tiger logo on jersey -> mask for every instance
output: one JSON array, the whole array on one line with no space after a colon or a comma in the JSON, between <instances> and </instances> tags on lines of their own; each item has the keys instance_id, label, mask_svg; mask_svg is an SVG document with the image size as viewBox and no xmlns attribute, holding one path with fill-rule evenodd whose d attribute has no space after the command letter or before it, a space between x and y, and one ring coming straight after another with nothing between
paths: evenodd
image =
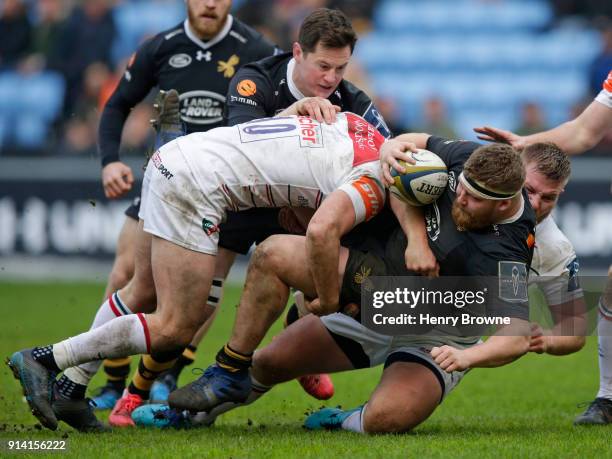
<instances>
[{"instance_id":1,"label":"tiger logo on jersey","mask_svg":"<svg viewBox=\"0 0 612 459\"><path fill-rule=\"evenodd\" d=\"M231 78L235 73L235 68L239 63L241 58L234 54L226 61L219 60L217 70L219 72L223 72L223 76L226 78Z\"/></svg>"}]
</instances>

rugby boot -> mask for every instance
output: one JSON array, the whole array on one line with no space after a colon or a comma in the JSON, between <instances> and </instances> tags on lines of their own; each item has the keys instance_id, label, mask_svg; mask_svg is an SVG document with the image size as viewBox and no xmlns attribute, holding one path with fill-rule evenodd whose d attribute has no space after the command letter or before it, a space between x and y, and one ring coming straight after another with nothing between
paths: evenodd
<instances>
[{"instance_id":1,"label":"rugby boot","mask_svg":"<svg viewBox=\"0 0 612 459\"><path fill-rule=\"evenodd\" d=\"M599 397L592 402L588 406L584 413L575 418L574 425L603 425L612 423L612 400Z\"/></svg>"},{"instance_id":2,"label":"rugby boot","mask_svg":"<svg viewBox=\"0 0 612 459\"><path fill-rule=\"evenodd\" d=\"M362 409L361 406L354 409L346 411L339 408L323 408L309 415L304 422L304 428L311 430L336 430L341 429L343 422L352 414Z\"/></svg>"},{"instance_id":3,"label":"rugby boot","mask_svg":"<svg viewBox=\"0 0 612 459\"><path fill-rule=\"evenodd\" d=\"M32 355L32 349L26 349L14 353L6 362L12 371L15 378L20 381L26 400L30 407L32 413L40 422L43 426L53 430L57 429L58 421L51 405L56 374L35 360Z\"/></svg>"},{"instance_id":4,"label":"rugby boot","mask_svg":"<svg viewBox=\"0 0 612 459\"><path fill-rule=\"evenodd\" d=\"M118 400L110 414L108 420L109 424L114 427L134 427L135 424L131 416L133 411L144 403L144 402L140 395L128 393L127 388L124 392L122 397Z\"/></svg>"},{"instance_id":5,"label":"rugby boot","mask_svg":"<svg viewBox=\"0 0 612 459\"><path fill-rule=\"evenodd\" d=\"M146 404L135 409L132 413L132 419L137 426L160 428L192 428L189 417L188 412L178 410L171 408L166 404Z\"/></svg>"},{"instance_id":6,"label":"rugby boot","mask_svg":"<svg viewBox=\"0 0 612 459\"><path fill-rule=\"evenodd\" d=\"M251 383L249 372L245 370L232 372L224 369L215 364L207 368L202 376L195 381L171 393L168 400L170 407L182 410L187 410L191 412L208 411L225 402L243 403L246 400L251 390Z\"/></svg>"},{"instance_id":7,"label":"rugby boot","mask_svg":"<svg viewBox=\"0 0 612 459\"><path fill-rule=\"evenodd\" d=\"M55 389L54 394L54 399L52 403L52 407L57 419L63 421L76 430L82 432L102 432L111 430L97 419L94 413L94 402L89 399L73 399L65 397L60 394Z\"/></svg>"},{"instance_id":8,"label":"rugby boot","mask_svg":"<svg viewBox=\"0 0 612 459\"><path fill-rule=\"evenodd\" d=\"M168 372L166 372L157 378L151 388L150 393L150 401L153 403L167 403L168 398L169 394L177 388L177 383L176 379L174 375Z\"/></svg>"},{"instance_id":9,"label":"rugby boot","mask_svg":"<svg viewBox=\"0 0 612 459\"><path fill-rule=\"evenodd\" d=\"M96 410L105 410L112 409L115 405L117 401L122 395L121 391L117 390L111 383L107 383L98 390L93 400Z\"/></svg>"},{"instance_id":10,"label":"rugby boot","mask_svg":"<svg viewBox=\"0 0 612 459\"><path fill-rule=\"evenodd\" d=\"M330 376L327 374L317 374L313 375L308 375L298 378L298 381L306 393L319 400L326 400L330 398L334 395L334 386Z\"/></svg>"},{"instance_id":11,"label":"rugby boot","mask_svg":"<svg viewBox=\"0 0 612 459\"><path fill-rule=\"evenodd\" d=\"M179 94L174 88L167 91L160 90L157 95L154 102L153 107L156 113L156 117L150 121L157 134L156 137L155 148L158 149L163 145L185 134L186 132L184 125L181 119Z\"/></svg>"}]
</instances>

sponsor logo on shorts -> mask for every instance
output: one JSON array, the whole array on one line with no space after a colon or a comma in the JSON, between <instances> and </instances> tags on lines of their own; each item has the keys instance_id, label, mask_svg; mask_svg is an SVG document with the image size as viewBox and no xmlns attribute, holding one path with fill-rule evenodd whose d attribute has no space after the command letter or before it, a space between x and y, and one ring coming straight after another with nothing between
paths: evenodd
<instances>
[{"instance_id":1,"label":"sponsor logo on shorts","mask_svg":"<svg viewBox=\"0 0 612 459\"><path fill-rule=\"evenodd\" d=\"M236 87L238 93L245 97L249 97L255 95L257 91L257 87L255 82L249 79L244 79L239 82Z\"/></svg>"},{"instance_id":2,"label":"sponsor logo on shorts","mask_svg":"<svg viewBox=\"0 0 612 459\"><path fill-rule=\"evenodd\" d=\"M166 179L170 180L174 175L173 173L172 173L163 165L159 152L155 152L155 153L151 158L151 160L153 164Z\"/></svg>"},{"instance_id":3,"label":"sponsor logo on shorts","mask_svg":"<svg viewBox=\"0 0 612 459\"><path fill-rule=\"evenodd\" d=\"M202 227L205 232L208 236L210 236L214 233L219 231L219 229L217 225L216 225L211 221L203 217L202 222Z\"/></svg>"},{"instance_id":4,"label":"sponsor logo on shorts","mask_svg":"<svg viewBox=\"0 0 612 459\"><path fill-rule=\"evenodd\" d=\"M223 73L224 78L231 78L235 73L235 66L240 62L240 58L235 54L234 54L226 61L219 60L217 63L218 64L217 71Z\"/></svg>"},{"instance_id":5,"label":"sponsor logo on shorts","mask_svg":"<svg viewBox=\"0 0 612 459\"><path fill-rule=\"evenodd\" d=\"M323 147L320 123L313 121L309 116L299 116L297 120L298 122L299 130L300 146L304 147L317 148Z\"/></svg>"},{"instance_id":6,"label":"sponsor logo on shorts","mask_svg":"<svg viewBox=\"0 0 612 459\"><path fill-rule=\"evenodd\" d=\"M188 66L192 61L192 59L188 54L182 53L178 54L176 54L172 56L169 60L169 65L175 68L182 68Z\"/></svg>"},{"instance_id":7,"label":"sponsor logo on shorts","mask_svg":"<svg viewBox=\"0 0 612 459\"><path fill-rule=\"evenodd\" d=\"M527 301L527 265L521 262L505 261L500 261L498 264L499 280L499 295L500 299L511 302L522 302Z\"/></svg>"},{"instance_id":8,"label":"sponsor logo on shorts","mask_svg":"<svg viewBox=\"0 0 612 459\"><path fill-rule=\"evenodd\" d=\"M355 273L354 277L354 281L357 285L361 285L363 289L370 292L373 288L373 284L369 279L373 268L361 265L358 272Z\"/></svg>"},{"instance_id":9,"label":"sponsor logo on shorts","mask_svg":"<svg viewBox=\"0 0 612 459\"><path fill-rule=\"evenodd\" d=\"M180 111L182 120L188 123L197 124L211 124L220 122L223 118L223 112L225 101L225 97L214 92L201 90L183 92L180 96Z\"/></svg>"}]
</instances>

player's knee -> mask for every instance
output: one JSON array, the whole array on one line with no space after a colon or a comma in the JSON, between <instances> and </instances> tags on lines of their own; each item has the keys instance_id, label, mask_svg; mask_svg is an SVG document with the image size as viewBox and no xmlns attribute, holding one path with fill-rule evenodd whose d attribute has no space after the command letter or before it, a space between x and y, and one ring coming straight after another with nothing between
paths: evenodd
<instances>
[{"instance_id":1,"label":"player's knee","mask_svg":"<svg viewBox=\"0 0 612 459\"><path fill-rule=\"evenodd\" d=\"M397 400L390 400L384 403L372 401L369 402L366 408L363 423L364 431L371 434L394 433L399 433L408 432L425 420L419 410L407 403L397 403ZM418 396L418 394L413 395Z\"/></svg>"},{"instance_id":2,"label":"player's knee","mask_svg":"<svg viewBox=\"0 0 612 459\"><path fill-rule=\"evenodd\" d=\"M251 269L264 272L275 271L282 267L282 253L279 249L279 239L275 236L271 236L258 245L252 256L250 264Z\"/></svg>"},{"instance_id":3,"label":"player's knee","mask_svg":"<svg viewBox=\"0 0 612 459\"><path fill-rule=\"evenodd\" d=\"M258 380L263 383L271 385L280 383L288 380L293 379L284 368L284 367L279 360L279 353L269 348L272 346L268 346L261 349L256 352L253 361L253 367L258 376Z\"/></svg>"}]
</instances>

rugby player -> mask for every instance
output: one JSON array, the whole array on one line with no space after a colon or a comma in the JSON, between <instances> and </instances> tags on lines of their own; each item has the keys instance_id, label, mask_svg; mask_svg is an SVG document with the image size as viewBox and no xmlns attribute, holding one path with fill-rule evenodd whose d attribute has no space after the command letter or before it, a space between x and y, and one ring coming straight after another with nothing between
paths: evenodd
<instances>
[{"instance_id":1,"label":"rugby player","mask_svg":"<svg viewBox=\"0 0 612 459\"><path fill-rule=\"evenodd\" d=\"M264 117L279 116L295 111L329 123L334 122L337 111L349 111L360 115L377 128L384 137L389 137L390 133L382 117L367 94L343 78L358 39L347 17L339 10L321 8L314 11L304 19L291 52L280 54L242 67L232 79L227 97L226 114L229 126ZM219 244L219 258L228 269L237 254L246 254L252 245L261 242L272 234L287 233L287 229L278 221L287 215L286 209L255 209L237 213L229 211L227 222L223 224ZM305 391L319 399L329 399L333 394L333 383L327 375L307 375L298 379ZM367 228L360 229L360 234L381 225L381 220L393 218L386 213L379 218L375 218ZM298 317L297 306L293 305L287 317L286 324ZM360 236L354 233L351 240L360 240ZM297 304L301 295L298 291L295 298Z\"/></svg>"},{"instance_id":2,"label":"rugby player","mask_svg":"<svg viewBox=\"0 0 612 459\"><path fill-rule=\"evenodd\" d=\"M427 208L424 217L420 209L407 206L392 196L391 203L401 225L388 238L381 250L364 251L341 248L339 271L327 273L323 287L317 277L316 261L309 256L310 244L307 238L281 235L273 236L258 246L251 261L242 298L230 340L217 354L217 361L197 381L170 393L169 406L181 410L218 412L256 398L272 385L292 379L305 373L341 371L387 363L381 383L370 399L364 425L367 432L407 431L427 418L446 394L456 385L470 367L502 365L528 351L527 269L531 260L535 216L522 189L526 172L519 156L511 147L501 145L483 146L470 142L451 141L423 134L401 136L384 144L381 152L405 147L407 141L437 153L449 168L449 185L438 201ZM502 332L483 343L476 337L391 337L374 333L349 316L338 312L342 306L360 303L361 285L367 276L415 275L405 267L413 265L415 259L422 271L439 271L440 275L505 277L516 271L517 288L499 292L504 315L514 319ZM250 378L251 355L270 325L284 307L290 286L296 287L315 300L308 304L311 314L295 322L255 355Z\"/></svg>"},{"instance_id":3,"label":"rugby player","mask_svg":"<svg viewBox=\"0 0 612 459\"><path fill-rule=\"evenodd\" d=\"M602 89L591 104L576 118L548 131L525 136L518 136L512 132L486 126L475 128L481 139L509 143L517 148L522 148L533 142L554 142L567 153L571 155L583 153L597 145L611 128L612 124L612 70L603 84ZM595 398L581 415L576 418L574 423L578 425L605 424L612 424L612 265L608 271L608 279L599 303L598 340L599 369L600 375L599 390Z\"/></svg>"},{"instance_id":4,"label":"rugby player","mask_svg":"<svg viewBox=\"0 0 612 459\"><path fill-rule=\"evenodd\" d=\"M229 208L237 211L254 207L284 206L316 209L309 223L307 234L309 256L317 261L316 275L321 287L319 298L326 298L323 280L336 270L341 236L357 224L370 218L382 209L384 201L379 162L379 150L385 139L361 117L348 113L337 116L336 124L328 125L304 116L269 118L181 137L165 145L151 157L144 180L139 227L144 230L138 241L135 275L127 285L103 304L90 331L55 344L15 352L7 362L21 383L33 413L46 428L55 429L59 420L54 408L60 398L54 381L56 373L86 362L146 352L156 361L163 362L177 357L204 321L205 307L214 273L220 222ZM120 314L134 304L151 304L152 314ZM80 371L80 384L85 386L94 374ZM117 311L119 317L113 318L105 311ZM88 411L93 425L95 416Z\"/></svg>"},{"instance_id":5,"label":"rugby player","mask_svg":"<svg viewBox=\"0 0 612 459\"><path fill-rule=\"evenodd\" d=\"M120 160L119 149L122 129L131 109L156 87L167 91L172 88L180 92L180 100L170 104L162 98L154 105L159 111L165 106L180 111L183 126L160 126L162 133L157 138L158 147L169 139L183 133L183 127L188 133L203 131L224 125L223 113L228 85L237 70L245 64L275 54L275 47L256 31L230 15L231 0L187 0L187 17L184 22L160 33L145 42L131 58L124 76L107 103L102 114L99 131L99 143L102 166L102 181L106 197L115 200L131 190L133 183L133 174L129 166ZM135 241L138 236L138 214L140 199L139 195L126 211L126 216L117 245L117 252L105 293L106 298L127 284L134 271ZM108 380L94 401L99 409L113 408L124 388L129 371L129 357L115 361L106 361L104 367ZM129 389L129 393L146 400L154 378L174 362L154 362L145 357ZM171 369L164 374L163 381L173 388L182 368L193 361L196 348L202 333L200 332ZM208 304L212 309L218 305L224 276L216 275L212 294ZM122 425L123 405L128 402L127 398L111 415L111 424ZM70 370L64 376L74 382L78 382L78 376ZM64 386L70 386L67 380L61 380L60 389L64 394ZM168 117L168 113L161 113L160 118Z\"/></svg>"}]
</instances>

